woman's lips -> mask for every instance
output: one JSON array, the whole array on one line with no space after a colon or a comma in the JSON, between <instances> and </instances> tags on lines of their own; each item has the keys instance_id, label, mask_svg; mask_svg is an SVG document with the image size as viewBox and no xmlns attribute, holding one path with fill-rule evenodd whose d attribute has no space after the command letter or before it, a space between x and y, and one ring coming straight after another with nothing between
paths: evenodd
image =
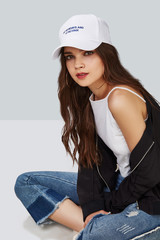
<instances>
[{"instance_id":1,"label":"woman's lips","mask_svg":"<svg viewBox=\"0 0 160 240\"><path fill-rule=\"evenodd\" d=\"M79 73L75 75L78 77L76 78L83 79L89 74L87 73Z\"/></svg>"}]
</instances>

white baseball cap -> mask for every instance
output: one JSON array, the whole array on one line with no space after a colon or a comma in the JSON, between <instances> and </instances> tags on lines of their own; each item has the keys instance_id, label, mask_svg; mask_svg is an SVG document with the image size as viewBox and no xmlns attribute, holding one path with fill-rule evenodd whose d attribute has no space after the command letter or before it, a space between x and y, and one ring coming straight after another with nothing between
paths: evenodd
<instances>
[{"instance_id":1,"label":"white baseball cap","mask_svg":"<svg viewBox=\"0 0 160 240\"><path fill-rule=\"evenodd\" d=\"M88 50L88 51L96 49L102 42L105 43L111 44L110 34L109 32L109 28L106 22L92 14L88 14L84 15L77 15L73 16L66 21L61 27L59 31L60 46L55 49L52 54L53 59L55 59L59 56L61 48L66 46L71 47L73 47L84 50Z\"/></svg>"}]
</instances>

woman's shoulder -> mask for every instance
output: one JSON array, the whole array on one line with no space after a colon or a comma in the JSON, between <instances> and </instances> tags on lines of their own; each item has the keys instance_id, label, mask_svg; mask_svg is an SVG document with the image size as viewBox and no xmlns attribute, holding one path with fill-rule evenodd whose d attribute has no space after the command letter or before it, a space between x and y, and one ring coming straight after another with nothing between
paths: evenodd
<instances>
[{"instance_id":1,"label":"woman's shoulder","mask_svg":"<svg viewBox=\"0 0 160 240\"><path fill-rule=\"evenodd\" d=\"M141 99L139 98L140 96L142 100L142 98L144 99L143 95L138 91L132 87L127 85L116 85L112 87L110 96L108 97L111 98L112 98L118 95L119 96L124 96L129 97L134 96L139 97L136 99Z\"/></svg>"},{"instance_id":2,"label":"woman's shoulder","mask_svg":"<svg viewBox=\"0 0 160 240\"><path fill-rule=\"evenodd\" d=\"M145 100L142 94L138 91L132 87L131 87L127 85L116 85L114 86L113 86L111 90L108 98L109 102L118 101L122 99L130 101L134 101L136 104L136 101L139 102L145 103Z\"/></svg>"},{"instance_id":3,"label":"woman's shoulder","mask_svg":"<svg viewBox=\"0 0 160 240\"><path fill-rule=\"evenodd\" d=\"M125 85L117 85L113 87L110 94L108 98L108 105L110 109L111 112L115 112L124 109L125 107L127 111L128 108L128 111L136 111L138 114L138 112L143 115L144 119L146 118L147 114L147 110L145 101L143 95L135 89L129 86Z\"/></svg>"}]
</instances>

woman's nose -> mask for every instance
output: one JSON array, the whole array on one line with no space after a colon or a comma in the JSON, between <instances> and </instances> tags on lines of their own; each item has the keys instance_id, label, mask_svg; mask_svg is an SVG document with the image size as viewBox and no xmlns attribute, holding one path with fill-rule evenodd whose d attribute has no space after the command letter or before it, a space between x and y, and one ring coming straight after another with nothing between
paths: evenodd
<instances>
[{"instance_id":1,"label":"woman's nose","mask_svg":"<svg viewBox=\"0 0 160 240\"><path fill-rule=\"evenodd\" d=\"M79 59L76 59L75 62L75 69L82 68L84 68L85 64Z\"/></svg>"}]
</instances>

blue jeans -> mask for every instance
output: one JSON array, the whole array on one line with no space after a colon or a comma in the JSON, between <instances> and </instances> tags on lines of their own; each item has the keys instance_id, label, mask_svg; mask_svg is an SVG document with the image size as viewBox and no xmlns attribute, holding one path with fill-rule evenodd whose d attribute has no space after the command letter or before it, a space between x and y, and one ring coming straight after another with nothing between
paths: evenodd
<instances>
[{"instance_id":1,"label":"blue jeans","mask_svg":"<svg viewBox=\"0 0 160 240\"><path fill-rule=\"evenodd\" d=\"M77 193L77 173L69 172L58 172L42 171L40 172L30 172L20 175L17 179L15 186L15 192L16 194L37 224L45 224L54 222L47 218L59 207L60 203L66 199L66 198L70 198L73 202L79 205L79 201ZM135 239L154 240L160 240L160 215L150 215L138 209L137 204L135 203L130 205L126 208L121 213L115 214L111 214L107 215L101 214L96 215L78 235L77 240L123 240ZM123 179L120 175L117 181L117 188ZM108 191L105 188L104 191Z\"/></svg>"}]
</instances>

